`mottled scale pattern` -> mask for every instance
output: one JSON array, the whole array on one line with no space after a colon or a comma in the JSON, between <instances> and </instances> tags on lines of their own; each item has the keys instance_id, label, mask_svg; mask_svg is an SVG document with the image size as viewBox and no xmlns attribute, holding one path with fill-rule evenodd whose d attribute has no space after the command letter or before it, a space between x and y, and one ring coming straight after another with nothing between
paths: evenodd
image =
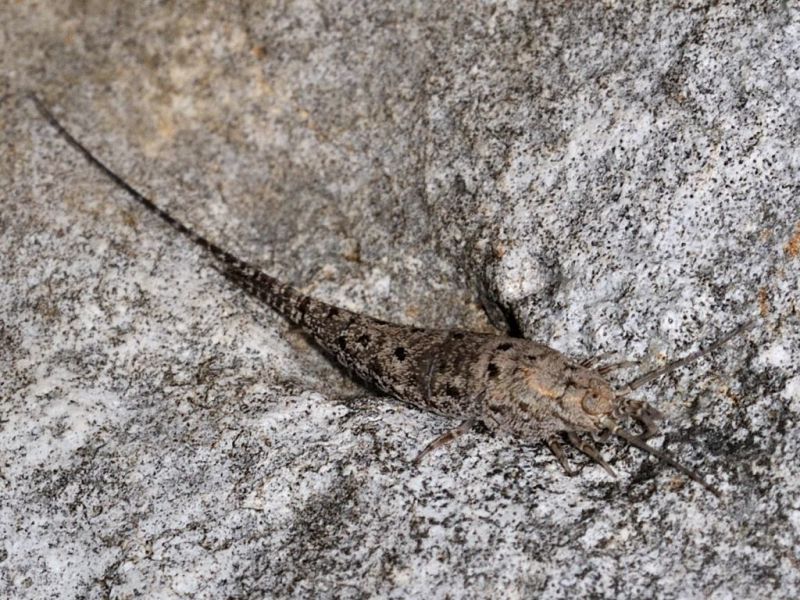
<instances>
[{"instance_id":1,"label":"mottled scale pattern","mask_svg":"<svg viewBox=\"0 0 800 600\"><path fill-rule=\"evenodd\" d=\"M454 330L425 329L390 323L321 302L266 274L188 228L129 185L73 138L35 96L31 97L43 115L64 139L148 210L217 259L222 274L305 330L314 342L362 380L408 404L462 421L461 425L430 444L423 453L462 434L471 423L480 422L494 432L511 435L525 442L545 440L566 471L570 471L558 440L561 433L575 447L613 473L589 440L577 436L583 433L601 435L607 431L656 456L716 493L715 489L664 452L657 451L619 426L620 418L631 417L640 421L650 436L659 429L654 424L660 413L646 403L626 397L628 393L643 383L697 357L700 352L638 378L618 394L599 371L584 367L545 345L523 339Z\"/></svg>"},{"instance_id":2,"label":"mottled scale pattern","mask_svg":"<svg viewBox=\"0 0 800 600\"><path fill-rule=\"evenodd\" d=\"M455 418L483 420L490 427L504 430L518 423L538 420L545 425L559 421L558 397L553 408L552 389L543 394L524 392L532 376L540 392L549 386L560 391L562 405L574 412L574 398L568 396L571 385L550 385L548 376L555 382L564 371L565 358L554 350L526 340L453 330L430 330L390 323L321 302L266 274L205 238L176 219L134 188L96 157L70 134L34 94L30 96L40 112L68 143L149 211L216 258L225 276L308 332L316 343L364 381L408 404ZM603 385L603 380L584 368L582 385L594 377ZM555 368L554 373L537 373L542 367ZM572 428L585 429L573 420ZM540 435L540 426L533 432ZM518 394L520 401L511 399Z\"/></svg>"},{"instance_id":3,"label":"mottled scale pattern","mask_svg":"<svg viewBox=\"0 0 800 600\"><path fill-rule=\"evenodd\" d=\"M319 301L272 277L220 247L186 226L119 179L135 198L174 229L206 250L220 262L222 273L237 285L274 309L308 333L315 343L363 381L407 404L452 418L481 420L492 429L529 436L532 429L539 438L554 430L577 429L567 403L563 412L558 410L559 397L567 401L571 371L588 371L567 361L563 355L543 345L526 340L455 330L425 329L391 323ZM525 389L531 386L531 379L542 394L556 402L541 409L531 401ZM515 402L509 397L517 392L522 400Z\"/></svg>"},{"instance_id":4,"label":"mottled scale pattern","mask_svg":"<svg viewBox=\"0 0 800 600\"><path fill-rule=\"evenodd\" d=\"M307 332L316 344L361 379L378 389L410 405L451 417L462 418L470 399L474 399L475 416L479 416L479 391L475 384L475 365L484 345L495 336L455 331L423 329L391 323L321 302L239 261L233 262L226 258L225 275L244 289L269 305Z\"/></svg>"}]
</instances>

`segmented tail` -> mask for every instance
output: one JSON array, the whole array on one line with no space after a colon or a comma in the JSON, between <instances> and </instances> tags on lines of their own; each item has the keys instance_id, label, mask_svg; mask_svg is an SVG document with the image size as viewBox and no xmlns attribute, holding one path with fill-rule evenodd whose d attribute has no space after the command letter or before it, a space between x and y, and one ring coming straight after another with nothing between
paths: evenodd
<instances>
[{"instance_id":1,"label":"segmented tail","mask_svg":"<svg viewBox=\"0 0 800 600\"><path fill-rule=\"evenodd\" d=\"M173 229L211 254L222 266L221 272L249 293L264 301L290 320L300 325L303 315L296 310L305 296L290 286L268 275L249 263L240 259L191 229L165 211L119 176L94 155L65 128L34 93L27 94L40 113L65 141L82 154L87 161L110 179L150 212L156 215Z\"/></svg>"},{"instance_id":2,"label":"segmented tail","mask_svg":"<svg viewBox=\"0 0 800 600\"><path fill-rule=\"evenodd\" d=\"M96 157L63 126L35 94L30 92L29 96L41 114L58 132L62 138L83 155L86 160L103 173L149 211L159 217L172 228L209 252L216 258L227 265L235 266L239 270L244 272L248 269L255 271L253 267L187 227L134 188Z\"/></svg>"}]
</instances>

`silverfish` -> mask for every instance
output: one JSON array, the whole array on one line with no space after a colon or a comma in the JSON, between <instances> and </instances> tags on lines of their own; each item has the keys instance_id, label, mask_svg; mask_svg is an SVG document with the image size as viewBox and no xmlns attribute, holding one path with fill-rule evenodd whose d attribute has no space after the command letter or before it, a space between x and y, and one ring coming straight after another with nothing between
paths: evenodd
<instances>
[{"instance_id":1,"label":"silverfish","mask_svg":"<svg viewBox=\"0 0 800 600\"><path fill-rule=\"evenodd\" d=\"M627 362L595 367L597 360L575 361L546 345L521 338L459 330L427 329L388 322L317 300L272 277L215 244L174 218L116 174L73 137L34 93L29 95L40 113L68 144L146 209L214 257L221 273L238 287L259 299L306 332L315 344L360 379L405 404L461 422L429 443L415 459L415 463L431 451L448 443L480 424L491 432L512 437L523 443L545 442L568 475L574 475L563 448L564 440L617 477L592 441L605 442L612 434L666 463L720 497L720 491L667 452L653 447L646 442L661 431L657 423L664 416L649 403L630 397L636 389L715 350L754 324L751 319L707 347L645 374L616 390L605 376ZM639 436L624 428L622 422L632 418L644 428Z\"/></svg>"}]
</instances>

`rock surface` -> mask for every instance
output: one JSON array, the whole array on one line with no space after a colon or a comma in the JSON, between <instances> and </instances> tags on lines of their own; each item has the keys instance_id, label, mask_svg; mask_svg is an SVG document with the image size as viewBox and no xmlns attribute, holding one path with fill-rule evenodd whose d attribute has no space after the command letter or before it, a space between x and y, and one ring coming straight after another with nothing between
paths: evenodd
<instances>
[{"instance_id":1,"label":"rock surface","mask_svg":"<svg viewBox=\"0 0 800 600\"><path fill-rule=\"evenodd\" d=\"M794 2L656 4L648 9L621 3L412 3L300 2L270 6L243 2L7 3L0 10L0 273L0 596L5 597L485 597L798 597L800 593L800 332L797 303L800 260L800 14ZM78 137L125 177L210 238L323 299L392 320L423 325L489 329L479 298L496 298L529 336L579 358L613 352L650 369L755 315L759 326L728 347L641 390L670 420L656 441L708 476L725 494L722 502L673 471L615 442L602 448L621 476L614 481L593 464L569 479L543 446L521 447L476 431L412 469L408 460L450 423L370 394L341 374L274 315L229 286L203 255L142 211L53 134L21 92L36 89Z\"/></svg>"}]
</instances>

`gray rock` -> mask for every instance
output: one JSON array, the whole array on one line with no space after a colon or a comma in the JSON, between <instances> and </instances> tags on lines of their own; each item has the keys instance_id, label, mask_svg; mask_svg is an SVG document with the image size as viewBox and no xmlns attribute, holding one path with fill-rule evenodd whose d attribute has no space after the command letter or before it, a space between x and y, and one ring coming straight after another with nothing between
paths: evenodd
<instances>
[{"instance_id":1,"label":"gray rock","mask_svg":"<svg viewBox=\"0 0 800 600\"><path fill-rule=\"evenodd\" d=\"M611 3L413 4L300 3L268 6L248 2L7 5L0 9L0 183L0 594L4 597L532 597L797 597L800 593L800 372L797 296L800 261L800 13L793 3L615 5ZM160 204L216 241L325 300L388 319L420 325L490 329L479 299L495 298L529 336L579 358L611 352L650 369L757 315L758 327L728 347L640 391L669 417L664 436L655 440L724 490L722 502L667 467L615 442L602 449L621 477L614 481L594 464L569 479L544 447L520 447L476 431L412 469L408 461L450 423L371 394L334 368L275 316L231 287L199 252L142 211L55 136L20 92L34 88L91 149ZM622 383L639 370L619 372Z\"/></svg>"}]
</instances>

